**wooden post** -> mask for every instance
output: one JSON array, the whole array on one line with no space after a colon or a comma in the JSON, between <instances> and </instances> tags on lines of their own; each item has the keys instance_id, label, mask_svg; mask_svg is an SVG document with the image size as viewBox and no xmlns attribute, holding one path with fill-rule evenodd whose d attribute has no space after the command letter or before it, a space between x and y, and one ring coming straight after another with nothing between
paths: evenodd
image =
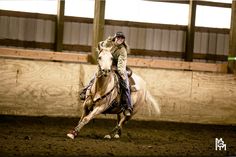
<instances>
[{"instance_id":1,"label":"wooden post","mask_svg":"<svg viewBox=\"0 0 236 157\"><path fill-rule=\"evenodd\" d=\"M97 62L97 54L96 49L99 41L103 40L104 30L105 18L104 20L105 12L105 0L95 0L94 18L93 23L93 35L92 46L92 50L91 63L96 64Z\"/></svg>"},{"instance_id":2,"label":"wooden post","mask_svg":"<svg viewBox=\"0 0 236 157\"><path fill-rule=\"evenodd\" d=\"M57 51L61 52L63 49L63 37L64 21L64 14L65 4L65 0L58 0L57 9L57 17L55 27L55 51Z\"/></svg>"},{"instance_id":3,"label":"wooden post","mask_svg":"<svg viewBox=\"0 0 236 157\"><path fill-rule=\"evenodd\" d=\"M190 0L189 7L189 12L188 27L186 35L186 46L185 57L185 61L192 61L193 59L194 42L195 25L196 9L196 1L194 0Z\"/></svg>"},{"instance_id":4,"label":"wooden post","mask_svg":"<svg viewBox=\"0 0 236 157\"><path fill-rule=\"evenodd\" d=\"M235 59L236 55L236 1L232 1L232 4L231 19L230 36L229 39L229 50L228 65L228 69L230 73L232 73L236 74L236 57Z\"/></svg>"}]
</instances>

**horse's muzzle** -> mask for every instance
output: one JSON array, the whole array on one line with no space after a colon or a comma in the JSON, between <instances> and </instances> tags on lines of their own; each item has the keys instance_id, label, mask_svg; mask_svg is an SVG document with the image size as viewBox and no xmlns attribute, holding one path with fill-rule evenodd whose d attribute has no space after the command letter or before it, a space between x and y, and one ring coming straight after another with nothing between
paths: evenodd
<instances>
[{"instance_id":1,"label":"horse's muzzle","mask_svg":"<svg viewBox=\"0 0 236 157\"><path fill-rule=\"evenodd\" d=\"M112 71L109 69L102 69L102 73L105 77L106 76Z\"/></svg>"}]
</instances>

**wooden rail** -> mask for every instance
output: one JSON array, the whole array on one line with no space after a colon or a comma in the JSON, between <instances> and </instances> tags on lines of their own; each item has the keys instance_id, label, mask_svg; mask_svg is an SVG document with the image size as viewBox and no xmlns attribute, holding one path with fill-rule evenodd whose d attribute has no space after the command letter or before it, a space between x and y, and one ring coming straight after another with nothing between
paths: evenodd
<instances>
[{"instance_id":1,"label":"wooden rail","mask_svg":"<svg viewBox=\"0 0 236 157\"><path fill-rule=\"evenodd\" d=\"M203 63L195 62L173 61L163 60L153 59L132 57L128 57L128 64L129 66L146 68L153 68L172 69L181 70L202 71L215 72L226 73L227 71L227 64L225 63ZM9 58L27 59L40 60L54 61L71 62L75 62L88 63L89 58L89 54L70 53L58 52L45 51L31 50L20 49L6 48L0 48L0 57Z\"/></svg>"},{"instance_id":2,"label":"wooden rail","mask_svg":"<svg viewBox=\"0 0 236 157\"><path fill-rule=\"evenodd\" d=\"M72 62L82 62L87 63L88 61L88 55L86 54L68 53L66 53L46 51L30 50L20 49L4 48L0 48L0 57L15 58L27 59L42 60L53 61Z\"/></svg>"}]
</instances>

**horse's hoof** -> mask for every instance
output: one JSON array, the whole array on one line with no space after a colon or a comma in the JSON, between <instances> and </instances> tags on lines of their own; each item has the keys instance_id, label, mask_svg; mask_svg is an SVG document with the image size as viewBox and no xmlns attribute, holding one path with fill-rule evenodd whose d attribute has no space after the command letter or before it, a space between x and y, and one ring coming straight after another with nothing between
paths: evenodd
<instances>
[{"instance_id":1,"label":"horse's hoof","mask_svg":"<svg viewBox=\"0 0 236 157\"><path fill-rule=\"evenodd\" d=\"M76 130L73 130L69 131L69 133L67 135L69 138L74 139L78 134Z\"/></svg>"},{"instance_id":2,"label":"horse's hoof","mask_svg":"<svg viewBox=\"0 0 236 157\"><path fill-rule=\"evenodd\" d=\"M75 137L73 134L69 133L67 135L69 138L74 139Z\"/></svg>"},{"instance_id":3,"label":"horse's hoof","mask_svg":"<svg viewBox=\"0 0 236 157\"><path fill-rule=\"evenodd\" d=\"M115 134L114 138L116 139L120 138L119 134Z\"/></svg>"},{"instance_id":4,"label":"horse's hoof","mask_svg":"<svg viewBox=\"0 0 236 157\"><path fill-rule=\"evenodd\" d=\"M109 135L105 135L104 138L107 139L111 139L111 136Z\"/></svg>"}]
</instances>

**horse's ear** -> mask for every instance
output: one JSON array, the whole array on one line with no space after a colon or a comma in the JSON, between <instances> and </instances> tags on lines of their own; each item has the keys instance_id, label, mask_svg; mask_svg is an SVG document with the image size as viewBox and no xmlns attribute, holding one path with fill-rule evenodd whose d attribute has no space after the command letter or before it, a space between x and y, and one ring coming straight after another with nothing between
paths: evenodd
<instances>
[{"instance_id":1,"label":"horse's ear","mask_svg":"<svg viewBox=\"0 0 236 157\"><path fill-rule=\"evenodd\" d=\"M98 43L97 49L96 49L98 53L98 56L100 54L102 49L101 43L102 42Z\"/></svg>"}]
</instances>

